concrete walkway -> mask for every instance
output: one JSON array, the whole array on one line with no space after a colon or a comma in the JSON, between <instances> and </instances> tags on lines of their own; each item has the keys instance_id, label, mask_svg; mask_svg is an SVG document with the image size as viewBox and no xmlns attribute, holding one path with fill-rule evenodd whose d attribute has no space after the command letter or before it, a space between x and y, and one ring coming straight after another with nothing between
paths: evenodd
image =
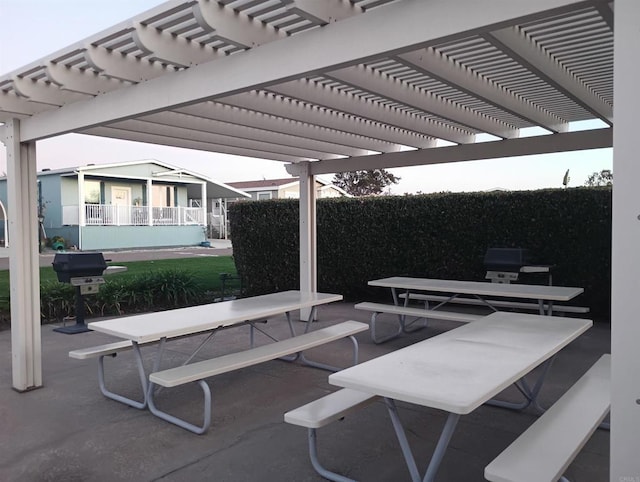
<instances>
[{"instance_id":1,"label":"concrete walkway","mask_svg":"<svg viewBox=\"0 0 640 482\"><path fill-rule=\"evenodd\" d=\"M327 372L278 360L209 379L213 397L213 423L209 432L199 437L149 414L104 398L97 387L97 360L80 361L68 358L69 350L109 342L108 336L93 332L75 335L56 334L50 325L42 327L44 388L21 394L11 390L10 330L0 332L0 480L12 482L56 481L65 482L170 481L174 482L223 481L321 481L309 463L305 429L283 423L283 413L336 389L327 383ZM363 482L410 480L383 403L377 403L319 431L320 456L328 467ZM484 467L537 418L533 411L515 412L493 407L482 407L461 419L436 480L457 482L482 481ZM556 400L601 354L610 351L610 326L600 323L559 353L540 398L544 407ZM421 470L426 466L445 418L442 412L399 403L401 419L411 428L407 433ZM609 432L598 430L566 474L572 480L584 482L608 481ZM195 385L163 391L158 402L165 408L197 422L201 413L200 389ZM428 328L381 345L373 345L367 333L360 334L361 360L370 359L454 327L453 323L435 322ZM136 377L126 370L133 353L127 352L106 361L108 385L136 396ZM223 331L201 356L212 356L248 347L247 327ZM320 307L318 324L322 326L349 319L368 321L367 313L355 311L351 302ZM342 366L349 364L348 341L343 341L313 350L309 357ZM198 342L194 338L169 342L167 356L178 360ZM270 321L265 327L283 333L287 331L283 317ZM511 388L501 395L509 399L518 395Z\"/></svg>"}]
</instances>

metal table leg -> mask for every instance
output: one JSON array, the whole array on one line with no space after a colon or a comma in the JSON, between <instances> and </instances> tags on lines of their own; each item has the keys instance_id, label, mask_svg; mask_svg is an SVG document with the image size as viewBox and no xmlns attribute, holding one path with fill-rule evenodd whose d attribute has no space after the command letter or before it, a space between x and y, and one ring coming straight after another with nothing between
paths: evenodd
<instances>
[{"instance_id":1,"label":"metal table leg","mask_svg":"<svg viewBox=\"0 0 640 482\"><path fill-rule=\"evenodd\" d=\"M524 377L515 384L516 388L522 393L525 398L524 402L509 402L496 399L491 399L484 404L515 410L522 410L530 406L532 406L541 413L542 413L546 410L538 404L538 396L553 362L555 358L555 355L541 364L542 371L536 380L532 388L528 384Z\"/></svg>"},{"instance_id":2,"label":"metal table leg","mask_svg":"<svg viewBox=\"0 0 640 482\"><path fill-rule=\"evenodd\" d=\"M384 398L390 417L411 477L413 482L432 482L435 478L460 416L459 414L449 413L435 449L428 466L424 478L421 478L414 457L412 453L403 427L398 415L394 399Z\"/></svg>"}]
</instances>

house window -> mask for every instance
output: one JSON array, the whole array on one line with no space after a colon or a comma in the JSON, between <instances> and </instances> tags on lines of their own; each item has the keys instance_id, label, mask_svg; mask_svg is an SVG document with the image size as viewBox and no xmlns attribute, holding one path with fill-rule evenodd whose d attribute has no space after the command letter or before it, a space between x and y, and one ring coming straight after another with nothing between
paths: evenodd
<instances>
[{"instance_id":1,"label":"house window","mask_svg":"<svg viewBox=\"0 0 640 482\"><path fill-rule=\"evenodd\" d=\"M272 193L269 191L265 192L258 192L257 195L257 200L265 200L272 199Z\"/></svg>"},{"instance_id":2,"label":"house window","mask_svg":"<svg viewBox=\"0 0 640 482\"><path fill-rule=\"evenodd\" d=\"M85 180L84 185L84 193L85 197L84 202L88 204L100 204L101 200L101 186L99 181Z\"/></svg>"},{"instance_id":3,"label":"house window","mask_svg":"<svg viewBox=\"0 0 640 482\"><path fill-rule=\"evenodd\" d=\"M175 200L175 194L173 186L163 185L152 185L152 197L153 207L173 207Z\"/></svg>"}]
</instances>

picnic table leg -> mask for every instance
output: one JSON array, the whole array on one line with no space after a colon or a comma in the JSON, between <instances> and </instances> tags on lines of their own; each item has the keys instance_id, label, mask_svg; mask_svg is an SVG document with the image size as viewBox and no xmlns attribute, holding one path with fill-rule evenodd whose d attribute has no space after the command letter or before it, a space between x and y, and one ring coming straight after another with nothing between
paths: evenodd
<instances>
[{"instance_id":1,"label":"picnic table leg","mask_svg":"<svg viewBox=\"0 0 640 482\"><path fill-rule=\"evenodd\" d=\"M311 462L313 467L323 478L336 482L356 482L356 481L329 470L323 467L319 460L317 446L317 436L316 429L312 428L308 428L309 453Z\"/></svg>"},{"instance_id":2,"label":"picnic table leg","mask_svg":"<svg viewBox=\"0 0 640 482\"><path fill-rule=\"evenodd\" d=\"M211 423L211 393L207 383L203 380L199 380L198 383L203 391L204 404L203 415L203 422L201 426L192 424L161 410L157 408L153 399L154 392L159 393L154 383L149 382L146 397L146 401L152 414L162 419L194 433L198 434L202 434L207 431ZM159 371L166 341L166 338L161 338L156 357L153 366L152 373ZM200 349L213 336L213 332L205 340L196 351ZM134 349L137 347L134 342Z\"/></svg>"},{"instance_id":3,"label":"picnic table leg","mask_svg":"<svg viewBox=\"0 0 640 482\"><path fill-rule=\"evenodd\" d=\"M423 482L432 482L435 478L441 462L443 458L460 416L459 414L449 413L435 450L431 459L423 480Z\"/></svg>"},{"instance_id":4,"label":"picnic table leg","mask_svg":"<svg viewBox=\"0 0 640 482\"><path fill-rule=\"evenodd\" d=\"M249 321L250 329L250 347L254 349L254 331L258 331L275 342L279 341L278 339L270 334L266 331L259 328L255 325L255 322ZM290 312L284 312L289 326L290 332L290 336L292 337L296 336L295 330L292 321ZM300 354L296 354L285 356L278 358L281 360L292 362L298 360ZM315 316L314 311L315 307L312 308L311 319Z\"/></svg>"},{"instance_id":5,"label":"picnic table leg","mask_svg":"<svg viewBox=\"0 0 640 482\"><path fill-rule=\"evenodd\" d=\"M298 360L302 363L309 366L333 372L341 370L342 368L333 366L319 362L316 362L305 357L304 352L298 352L295 356L294 360ZM303 333L308 333L311 327L312 323L316 316L317 310L317 306L314 306L306 323L305 332ZM355 336L349 336L353 344L354 352L354 365L358 364L359 346ZM292 336L296 336L291 322L289 321L291 328Z\"/></svg>"},{"instance_id":6,"label":"picnic table leg","mask_svg":"<svg viewBox=\"0 0 640 482\"><path fill-rule=\"evenodd\" d=\"M120 402L137 409L145 409L147 406L147 378L139 351L138 345L134 342L133 347L135 352L136 348L139 352L135 354L137 369L139 374L143 397L142 402L132 399L108 390L106 386L104 372L104 356L116 356L116 354L100 356L98 360L98 380L101 393L106 397L116 401Z\"/></svg>"},{"instance_id":7,"label":"picnic table leg","mask_svg":"<svg viewBox=\"0 0 640 482\"><path fill-rule=\"evenodd\" d=\"M441 463L460 416L459 414L449 413L435 449L428 466L424 478L421 478L407 439L406 434L398 415L394 400L385 397L384 400L388 410L389 414L412 480L414 482L431 482L433 481Z\"/></svg>"},{"instance_id":8,"label":"picnic table leg","mask_svg":"<svg viewBox=\"0 0 640 482\"><path fill-rule=\"evenodd\" d=\"M386 397L384 399L389 414L406 463L411 477L412 482L420 482L421 478L413 455L407 439L404 429L400 420L394 400Z\"/></svg>"},{"instance_id":9,"label":"picnic table leg","mask_svg":"<svg viewBox=\"0 0 640 482\"><path fill-rule=\"evenodd\" d=\"M333 372L341 370L342 368L329 365L311 360L305 357L303 352L299 352L292 355L284 356L278 359L289 362L299 361L303 364ZM317 306L313 306L311 309L310 315L306 323L304 333L308 333L317 312ZM357 364L359 355L359 346L355 336L349 336L354 346L354 365ZM253 323L249 323L251 327L251 334L255 329L275 342L279 340L262 329L256 327ZM285 312L290 331L291 337L295 337L296 335L295 329L292 321L290 312ZM251 339L251 346L253 349L253 336Z\"/></svg>"},{"instance_id":10,"label":"picnic table leg","mask_svg":"<svg viewBox=\"0 0 640 482\"><path fill-rule=\"evenodd\" d=\"M337 367L307 359L302 351L298 353L300 362L306 365L317 368L333 372L341 371L344 368ZM356 365L358 362L359 350L359 346L356 338L352 334L348 338L352 341L354 352L354 361L353 365Z\"/></svg>"},{"instance_id":11,"label":"picnic table leg","mask_svg":"<svg viewBox=\"0 0 640 482\"><path fill-rule=\"evenodd\" d=\"M370 332L371 338L374 343L379 344L394 338L398 337L403 331L401 322L399 323L398 328L396 332L381 338L378 338L376 334L376 326L377 316L381 313L374 312L371 317L370 328Z\"/></svg>"},{"instance_id":12,"label":"picnic table leg","mask_svg":"<svg viewBox=\"0 0 640 482\"><path fill-rule=\"evenodd\" d=\"M209 387L204 380L197 381L203 392L204 407L203 410L203 420L202 425L199 426L186 421L161 410L157 408L153 399L154 383L150 382L149 385L148 407L152 414L164 420L174 424L189 431L199 435L205 433L211 425L211 392Z\"/></svg>"},{"instance_id":13,"label":"picnic table leg","mask_svg":"<svg viewBox=\"0 0 640 482\"><path fill-rule=\"evenodd\" d=\"M404 333L408 334L426 327L428 319L424 317L425 321L424 324L415 328L410 329L408 328L422 318L415 318L412 322L407 323L407 315L398 315L399 326L399 330L397 335L392 335L391 337L383 339L382 341L385 341L394 337L404 332ZM405 292L405 296L403 306L409 306L410 296L410 291L408 288ZM392 294L395 306L398 306L399 304L397 292L395 288L392 288ZM372 319L372 330L373 328L373 317Z\"/></svg>"},{"instance_id":14,"label":"picnic table leg","mask_svg":"<svg viewBox=\"0 0 640 482\"><path fill-rule=\"evenodd\" d=\"M522 410L532 405L540 412L542 413L546 410L538 404L537 399L547 375L555 358L555 355L550 358L541 364L542 371L535 382L532 389L524 378L524 377L515 383L516 388L522 393L525 398L523 402L517 403L494 399L489 400L484 404L515 410Z\"/></svg>"}]
</instances>

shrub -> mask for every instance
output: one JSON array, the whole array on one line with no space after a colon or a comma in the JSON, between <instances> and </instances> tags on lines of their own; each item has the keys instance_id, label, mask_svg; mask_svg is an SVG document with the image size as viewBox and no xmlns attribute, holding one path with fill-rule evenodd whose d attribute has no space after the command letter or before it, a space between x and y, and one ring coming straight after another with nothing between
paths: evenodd
<instances>
[{"instance_id":1,"label":"shrub","mask_svg":"<svg viewBox=\"0 0 640 482\"><path fill-rule=\"evenodd\" d=\"M366 285L369 280L387 276L402 275L465 280L484 280L483 255L488 247L520 247L529 249L538 262L553 265L553 284L584 287L585 293L575 303L586 304L595 314L608 315L610 308L611 206L611 190L604 188L577 188L514 192L439 194L396 197L318 199L317 216L318 290L339 293L352 300L389 295ZM248 296L299 287L299 207L297 199L272 201L237 203L230 207L230 227L234 235L234 259Z\"/></svg>"},{"instance_id":2,"label":"shrub","mask_svg":"<svg viewBox=\"0 0 640 482\"><path fill-rule=\"evenodd\" d=\"M101 286L97 294L84 297L85 307L87 315L93 314L104 315L154 311L161 309L177 308L196 304L206 301L207 292L194 279L188 272L173 270L159 270L132 277L107 279L105 284ZM58 320L75 313L75 290L71 285L57 282L49 282L41 285L41 315L44 320Z\"/></svg>"}]
</instances>

